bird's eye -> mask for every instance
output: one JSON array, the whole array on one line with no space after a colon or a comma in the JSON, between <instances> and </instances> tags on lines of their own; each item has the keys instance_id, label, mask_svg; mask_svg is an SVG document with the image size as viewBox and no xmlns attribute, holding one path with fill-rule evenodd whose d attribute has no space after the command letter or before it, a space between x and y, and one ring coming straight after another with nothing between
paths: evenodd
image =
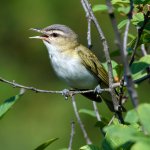
<instances>
[{"instance_id":1,"label":"bird's eye","mask_svg":"<svg viewBox=\"0 0 150 150\"><path fill-rule=\"evenodd\" d=\"M56 33L52 33L51 36L53 37L57 37L60 36Z\"/></svg>"}]
</instances>

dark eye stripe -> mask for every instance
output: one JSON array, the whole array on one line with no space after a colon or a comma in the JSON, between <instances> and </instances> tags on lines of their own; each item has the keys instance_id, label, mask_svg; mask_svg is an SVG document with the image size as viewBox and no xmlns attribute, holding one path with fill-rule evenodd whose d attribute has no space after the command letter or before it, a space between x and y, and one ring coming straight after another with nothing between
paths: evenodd
<instances>
[{"instance_id":1,"label":"dark eye stripe","mask_svg":"<svg viewBox=\"0 0 150 150\"><path fill-rule=\"evenodd\" d=\"M51 36L54 37L58 37L60 35L56 33L52 33Z\"/></svg>"}]
</instances>

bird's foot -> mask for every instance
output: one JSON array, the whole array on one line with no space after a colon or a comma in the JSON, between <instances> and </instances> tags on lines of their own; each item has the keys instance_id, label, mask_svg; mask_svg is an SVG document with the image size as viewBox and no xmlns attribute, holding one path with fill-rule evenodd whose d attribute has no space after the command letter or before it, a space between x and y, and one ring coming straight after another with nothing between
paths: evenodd
<instances>
[{"instance_id":1,"label":"bird's foot","mask_svg":"<svg viewBox=\"0 0 150 150\"><path fill-rule=\"evenodd\" d=\"M95 89L94 88L94 92L98 95L97 96L102 93L102 91L100 85L97 85Z\"/></svg>"},{"instance_id":2,"label":"bird's foot","mask_svg":"<svg viewBox=\"0 0 150 150\"><path fill-rule=\"evenodd\" d=\"M62 94L65 98L66 101L70 95L70 90L66 89L65 89L63 91L62 89Z\"/></svg>"}]
</instances>

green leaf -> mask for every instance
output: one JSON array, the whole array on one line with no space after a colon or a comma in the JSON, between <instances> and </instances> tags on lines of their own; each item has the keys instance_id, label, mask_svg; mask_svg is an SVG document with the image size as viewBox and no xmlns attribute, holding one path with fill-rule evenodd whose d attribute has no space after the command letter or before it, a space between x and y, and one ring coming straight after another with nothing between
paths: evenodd
<instances>
[{"instance_id":1,"label":"green leaf","mask_svg":"<svg viewBox=\"0 0 150 150\"><path fill-rule=\"evenodd\" d=\"M43 150L55 141L59 139L58 138L54 138L52 139L51 139L45 142L33 150Z\"/></svg>"},{"instance_id":2,"label":"green leaf","mask_svg":"<svg viewBox=\"0 0 150 150\"><path fill-rule=\"evenodd\" d=\"M106 139L109 137L105 137L105 138L102 143L102 150L114 150L114 148L112 146L110 141Z\"/></svg>"},{"instance_id":3,"label":"green leaf","mask_svg":"<svg viewBox=\"0 0 150 150\"><path fill-rule=\"evenodd\" d=\"M94 12L99 11L107 11L108 10L107 6L103 4L98 4L100 5L94 5L92 9Z\"/></svg>"},{"instance_id":4,"label":"green leaf","mask_svg":"<svg viewBox=\"0 0 150 150\"><path fill-rule=\"evenodd\" d=\"M119 78L120 76L120 75L122 72L122 66L117 63L116 61L112 60L111 60L113 72L113 75L116 82ZM108 71L107 63L105 62L106 63L102 63L106 70Z\"/></svg>"},{"instance_id":5,"label":"green leaf","mask_svg":"<svg viewBox=\"0 0 150 150\"><path fill-rule=\"evenodd\" d=\"M14 96L11 97L4 101L0 106L0 118L2 118L8 111L8 109L9 111L12 107L23 94L24 94L25 90L22 89L18 95Z\"/></svg>"},{"instance_id":6,"label":"green leaf","mask_svg":"<svg viewBox=\"0 0 150 150\"><path fill-rule=\"evenodd\" d=\"M131 149L132 150L142 150L140 149L148 150L148 149L150 146L150 123L150 119L148 114L150 114L150 104L143 104L139 105L136 112L133 110L129 111L125 119L125 121L131 123L131 125L125 125L119 124L117 120L114 120L112 125L105 127L104 130L106 133L105 139L104 140L102 144L103 148L103 149L110 150L116 149L120 150L127 150ZM140 124L137 124L137 122L140 122Z\"/></svg>"},{"instance_id":7,"label":"green leaf","mask_svg":"<svg viewBox=\"0 0 150 150\"><path fill-rule=\"evenodd\" d=\"M128 111L125 117L125 122L131 123L132 124L133 123L137 123L139 119L138 116L137 111L136 113L135 109Z\"/></svg>"},{"instance_id":8,"label":"green leaf","mask_svg":"<svg viewBox=\"0 0 150 150\"><path fill-rule=\"evenodd\" d=\"M133 15L133 19L131 20L134 25L138 25L139 23L144 21L144 17L143 13L139 12L141 13L134 14L136 15Z\"/></svg>"},{"instance_id":9,"label":"green leaf","mask_svg":"<svg viewBox=\"0 0 150 150\"><path fill-rule=\"evenodd\" d=\"M109 120L106 118L101 116L101 121L97 121L95 124L95 127L98 127L102 129L103 127L109 124Z\"/></svg>"},{"instance_id":10,"label":"green leaf","mask_svg":"<svg viewBox=\"0 0 150 150\"><path fill-rule=\"evenodd\" d=\"M86 145L80 148L80 150L100 150L100 148L96 146L91 144L92 145Z\"/></svg>"},{"instance_id":11,"label":"green leaf","mask_svg":"<svg viewBox=\"0 0 150 150\"><path fill-rule=\"evenodd\" d=\"M130 4L129 0L112 0L112 4L114 5L115 4L122 4L120 5L125 4Z\"/></svg>"},{"instance_id":12,"label":"green leaf","mask_svg":"<svg viewBox=\"0 0 150 150\"><path fill-rule=\"evenodd\" d=\"M150 43L150 34L145 32L146 33L142 34L140 41L140 44Z\"/></svg>"},{"instance_id":13,"label":"green leaf","mask_svg":"<svg viewBox=\"0 0 150 150\"><path fill-rule=\"evenodd\" d=\"M130 9L129 5L128 7L118 7L117 11L118 9L118 12L126 14L128 14L130 10Z\"/></svg>"},{"instance_id":14,"label":"green leaf","mask_svg":"<svg viewBox=\"0 0 150 150\"><path fill-rule=\"evenodd\" d=\"M135 80L140 78L146 75L147 74L146 69L149 65L150 67L150 55L145 55L147 56L143 56L140 60L133 63L131 67L131 70L133 75L133 79Z\"/></svg>"},{"instance_id":15,"label":"green leaf","mask_svg":"<svg viewBox=\"0 0 150 150\"><path fill-rule=\"evenodd\" d=\"M138 142L132 146L131 150L149 150L150 148L150 143L144 142Z\"/></svg>"},{"instance_id":16,"label":"green leaf","mask_svg":"<svg viewBox=\"0 0 150 150\"><path fill-rule=\"evenodd\" d=\"M116 61L112 60L111 60L113 71L113 75L116 76L117 76L117 72L115 68L119 65L118 64ZM107 63L106 62L104 63L103 64L106 70L108 70L107 67Z\"/></svg>"},{"instance_id":17,"label":"green leaf","mask_svg":"<svg viewBox=\"0 0 150 150\"><path fill-rule=\"evenodd\" d=\"M146 3L150 2L150 0L134 0L134 4L148 4Z\"/></svg>"},{"instance_id":18,"label":"green leaf","mask_svg":"<svg viewBox=\"0 0 150 150\"><path fill-rule=\"evenodd\" d=\"M150 135L150 116L149 118L150 110L150 104L143 104L139 106L138 109L138 113L140 120L140 121L143 126L145 131L146 130Z\"/></svg>"},{"instance_id":19,"label":"green leaf","mask_svg":"<svg viewBox=\"0 0 150 150\"><path fill-rule=\"evenodd\" d=\"M124 19L126 20L122 20L118 25L118 29L120 29L126 25L128 21L128 19Z\"/></svg>"},{"instance_id":20,"label":"green leaf","mask_svg":"<svg viewBox=\"0 0 150 150\"><path fill-rule=\"evenodd\" d=\"M106 133L106 139L107 141L112 147L113 148L115 149L126 143L127 143L132 140L134 136L139 133L139 128L136 126L129 126L120 124L116 124L114 125L113 123L113 125L105 127L104 130ZM128 146L128 145L129 144L125 145Z\"/></svg>"},{"instance_id":21,"label":"green leaf","mask_svg":"<svg viewBox=\"0 0 150 150\"><path fill-rule=\"evenodd\" d=\"M88 114L89 116L96 117L95 111L87 109L80 109L79 112L80 113Z\"/></svg>"}]
</instances>

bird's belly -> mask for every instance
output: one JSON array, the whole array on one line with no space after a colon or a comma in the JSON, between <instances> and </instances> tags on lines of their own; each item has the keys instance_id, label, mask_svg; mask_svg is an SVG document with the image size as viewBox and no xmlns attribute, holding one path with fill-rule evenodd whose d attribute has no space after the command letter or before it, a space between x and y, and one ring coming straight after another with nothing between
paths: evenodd
<instances>
[{"instance_id":1,"label":"bird's belly","mask_svg":"<svg viewBox=\"0 0 150 150\"><path fill-rule=\"evenodd\" d=\"M70 87L78 89L91 89L95 88L98 84L98 82L94 76L90 73L78 59L60 59L59 60L54 58L52 60L52 64L55 71L58 76L67 83Z\"/></svg>"}]
</instances>

